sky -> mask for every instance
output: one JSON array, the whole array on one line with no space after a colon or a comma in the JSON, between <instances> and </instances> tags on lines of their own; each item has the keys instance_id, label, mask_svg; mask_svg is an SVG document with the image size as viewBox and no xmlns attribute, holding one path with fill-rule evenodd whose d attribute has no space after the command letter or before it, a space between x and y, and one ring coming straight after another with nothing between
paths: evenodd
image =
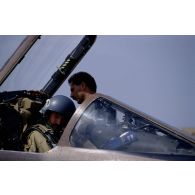
<instances>
[{"instance_id":1,"label":"sky","mask_svg":"<svg viewBox=\"0 0 195 195\"><path fill-rule=\"evenodd\" d=\"M73 72L85 71L93 75L96 80L98 88L98 92L111 96L129 105L166 123L179 128L190 127L195 127L195 108L194 104L195 94L194 88L195 84L195 57L194 53L195 49L195 36L125 36L118 36L100 35L93 46ZM81 40L82 36L43 36L35 45L31 50L29 55L26 56L20 66L15 69L12 76L0 87L0 91L22 89L41 89L53 73L61 64L67 55L75 46ZM0 64L5 60L6 52L3 52L5 47L10 53L10 48L15 48L13 45L21 41L21 37L15 36L7 37L8 44L5 43L5 37L0 36ZM62 87L58 90L56 94L63 94L69 96L69 85L65 82Z\"/></svg>"},{"instance_id":2,"label":"sky","mask_svg":"<svg viewBox=\"0 0 195 195\"><path fill-rule=\"evenodd\" d=\"M195 36L99 36L94 46L88 54L79 65L75 72L82 70L83 71L87 71L93 75L97 82L99 92L109 95L154 117L162 121L179 128L190 127L195 127L195 104L194 106L195 92L194 88L195 84L195 57L194 53L195 49Z\"/></svg>"}]
</instances>

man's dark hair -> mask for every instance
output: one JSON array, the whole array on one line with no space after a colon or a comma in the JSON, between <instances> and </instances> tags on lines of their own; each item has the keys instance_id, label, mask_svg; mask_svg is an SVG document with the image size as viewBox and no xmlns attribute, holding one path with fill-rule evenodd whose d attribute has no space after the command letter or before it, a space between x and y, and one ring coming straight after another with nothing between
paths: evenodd
<instances>
[{"instance_id":1,"label":"man's dark hair","mask_svg":"<svg viewBox=\"0 0 195 195\"><path fill-rule=\"evenodd\" d=\"M86 72L80 72L73 74L68 80L69 84L74 83L72 84L79 85L83 82L84 82L91 91L96 92L97 88L97 86L95 80L91 75Z\"/></svg>"}]
</instances>

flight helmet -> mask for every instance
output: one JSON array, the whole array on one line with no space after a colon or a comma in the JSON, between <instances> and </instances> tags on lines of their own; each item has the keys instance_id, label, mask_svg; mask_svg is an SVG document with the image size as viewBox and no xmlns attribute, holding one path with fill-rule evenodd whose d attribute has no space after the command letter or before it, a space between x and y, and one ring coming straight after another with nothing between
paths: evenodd
<instances>
[{"instance_id":1,"label":"flight helmet","mask_svg":"<svg viewBox=\"0 0 195 195\"><path fill-rule=\"evenodd\" d=\"M65 96L61 95L56 95L46 101L46 103L43 109L42 110L44 116L46 117L50 114L48 113L54 112L58 113L65 117L66 121L68 121L74 113L76 109L76 108L72 100L69 98Z\"/></svg>"}]
</instances>

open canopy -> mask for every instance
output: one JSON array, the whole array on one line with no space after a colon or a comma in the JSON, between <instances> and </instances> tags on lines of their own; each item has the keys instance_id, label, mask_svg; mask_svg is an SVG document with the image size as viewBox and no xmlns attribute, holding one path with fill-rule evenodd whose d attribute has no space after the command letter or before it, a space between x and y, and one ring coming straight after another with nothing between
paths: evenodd
<instances>
[{"instance_id":1,"label":"open canopy","mask_svg":"<svg viewBox=\"0 0 195 195\"><path fill-rule=\"evenodd\" d=\"M0 91L24 90L38 90L42 88L47 82L51 76L63 62L66 57L75 47L79 43L83 36L69 36L42 36L34 42L32 46L26 54L22 60L6 79L2 84L0 88ZM16 49L20 47L21 43L25 40L27 36L0 36L1 41L6 44L0 44L0 51L5 51L0 53L1 57L0 65L1 71L5 68L8 62L13 55Z\"/></svg>"}]
</instances>

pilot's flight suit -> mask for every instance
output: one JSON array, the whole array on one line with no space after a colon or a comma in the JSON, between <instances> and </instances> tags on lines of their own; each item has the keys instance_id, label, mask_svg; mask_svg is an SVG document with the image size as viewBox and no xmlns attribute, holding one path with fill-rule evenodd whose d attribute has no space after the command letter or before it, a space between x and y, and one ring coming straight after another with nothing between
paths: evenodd
<instances>
[{"instance_id":1,"label":"pilot's flight suit","mask_svg":"<svg viewBox=\"0 0 195 195\"><path fill-rule=\"evenodd\" d=\"M59 139L59 136L55 135L55 133L53 129L47 124L43 125L42 124L38 124L33 126L25 132L24 138L22 138L26 140L26 142L24 146L24 151L35 152L46 152L55 147Z\"/></svg>"}]
</instances>

